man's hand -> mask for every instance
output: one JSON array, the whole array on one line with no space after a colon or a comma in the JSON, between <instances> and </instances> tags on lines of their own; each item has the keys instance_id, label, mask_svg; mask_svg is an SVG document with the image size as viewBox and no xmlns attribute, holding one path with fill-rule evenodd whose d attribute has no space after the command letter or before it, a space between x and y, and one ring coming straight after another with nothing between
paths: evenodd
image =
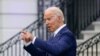
<instances>
[{"instance_id":1,"label":"man's hand","mask_svg":"<svg viewBox=\"0 0 100 56\"><path fill-rule=\"evenodd\" d=\"M31 33L26 31L22 31L21 34L21 39L27 43L31 41L32 41L33 37Z\"/></svg>"}]
</instances>

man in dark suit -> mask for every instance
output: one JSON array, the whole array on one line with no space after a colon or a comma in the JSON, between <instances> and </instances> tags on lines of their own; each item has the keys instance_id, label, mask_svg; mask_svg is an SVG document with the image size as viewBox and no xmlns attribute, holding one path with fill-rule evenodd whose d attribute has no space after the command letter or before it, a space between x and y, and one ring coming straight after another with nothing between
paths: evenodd
<instances>
[{"instance_id":1,"label":"man in dark suit","mask_svg":"<svg viewBox=\"0 0 100 56\"><path fill-rule=\"evenodd\" d=\"M53 32L51 33L55 33L54 34L51 38L46 41L40 39L34 36L32 36L32 34L28 32L23 31L21 34L22 39L25 43L24 49L29 52L32 56L76 56L76 41L74 36L71 31L67 28L66 24L64 24L64 16L61 10L57 7L51 7L47 8L44 12L44 21L48 29L48 31Z\"/></svg>"}]
</instances>

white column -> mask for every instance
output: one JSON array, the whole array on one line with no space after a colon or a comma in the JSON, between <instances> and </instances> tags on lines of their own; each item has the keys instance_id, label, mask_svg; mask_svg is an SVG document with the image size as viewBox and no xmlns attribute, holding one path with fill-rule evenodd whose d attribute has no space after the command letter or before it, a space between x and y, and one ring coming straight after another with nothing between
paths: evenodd
<instances>
[{"instance_id":1,"label":"white column","mask_svg":"<svg viewBox=\"0 0 100 56\"><path fill-rule=\"evenodd\" d=\"M2 0L0 0L0 43L1 45L2 37L3 37L2 34L2 17L1 13L2 9Z\"/></svg>"},{"instance_id":2,"label":"white column","mask_svg":"<svg viewBox=\"0 0 100 56\"><path fill-rule=\"evenodd\" d=\"M2 36L3 38L2 33L2 18L1 14L2 8L1 10L2 6L2 0L0 0L0 45L2 41ZM1 52L0 55L1 56L2 56Z\"/></svg>"},{"instance_id":3,"label":"white column","mask_svg":"<svg viewBox=\"0 0 100 56\"><path fill-rule=\"evenodd\" d=\"M2 36L3 38L2 33L2 18L0 14L0 45L2 41Z\"/></svg>"}]
</instances>

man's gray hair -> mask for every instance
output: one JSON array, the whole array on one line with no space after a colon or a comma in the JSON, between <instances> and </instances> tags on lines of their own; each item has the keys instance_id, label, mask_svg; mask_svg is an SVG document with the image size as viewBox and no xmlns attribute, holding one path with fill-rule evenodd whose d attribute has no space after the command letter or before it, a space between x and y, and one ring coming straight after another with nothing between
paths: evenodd
<instances>
[{"instance_id":1,"label":"man's gray hair","mask_svg":"<svg viewBox=\"0 0 100 56\"><path fill-rule=\"evenodd\" d=\"M46 11L50 10L55 13L57 14L55 15L61 16L64 22L64 15L60 8L58 7L53 7L55 6L51 7L50 7L45 10Z\"/></svg>"}]
</instances>

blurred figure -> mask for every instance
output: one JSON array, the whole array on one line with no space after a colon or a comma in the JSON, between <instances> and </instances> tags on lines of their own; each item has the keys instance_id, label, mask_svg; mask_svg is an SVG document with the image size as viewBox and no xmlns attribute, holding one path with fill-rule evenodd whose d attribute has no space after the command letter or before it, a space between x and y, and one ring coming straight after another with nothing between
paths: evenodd
<instances>
[{"instance_id":1,"label":"blurred figure","mask_svg":"<svg viewBox=\"0 0 100 56\"><path fill-rule=\"evenodd\" d=\"M49 37L51 38L46 41L40 39L36 37L30 33L26 31L22 31L21 36L22 40L25 42L24 49L28 52L33 56L76 56L76 41L74 36L70 30L68 29L66 24L64 24L64 16L61 10L57 7L51 7L47 8L44 12L44 22L46 25L48 29L48 32L49 30L52 34L53 32L53 36Z\"/></svg>"}]
</instances>

